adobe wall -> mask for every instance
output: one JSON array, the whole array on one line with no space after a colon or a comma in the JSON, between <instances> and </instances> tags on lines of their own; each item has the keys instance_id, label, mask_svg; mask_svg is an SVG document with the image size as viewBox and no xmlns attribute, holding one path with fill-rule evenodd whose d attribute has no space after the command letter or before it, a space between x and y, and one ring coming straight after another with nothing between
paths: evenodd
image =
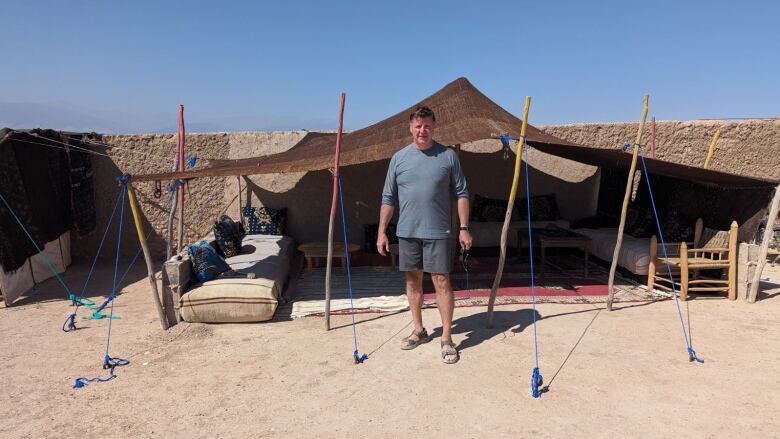
<instances>
[{"instance_id":1,"label":"adobe wall","mask_svg":"<svg viewBox=\"0 0 780 439\"><path fill-rule=\"evenodd\" d=\"M768 178L780 178L780 120L764 121L732 121L657 122L657 157L697 166L703 162L712 135L718 126L723 130L712 165L713 169ZM175 136L171 134L107 135L103 141L116 147L103 150L110 158L93 157L98 227L90 236L74 239L73 250L75 256L93 257L119 191L113 177L126 173L133 174L169 171L172 167L175 148ZM318 240L326 237L332 179L326 170L306 174L260 175L241 180L242 204L247 204L247 192L252 194L251 204L289 208L289 234L301 241ZM562 214L569 219L581 218L594 209L598 182L594 168L535 152L528 160L535 169L531 174L534 193L543 193L556 187L564 187L560 201ZM186 154L198 156L200 165L211 159L241 158L281 152L290 148L306 134L302 131L187 134ZM238 219L238 177L219 177L192 180L187 188L186 227L185 241L192 242L208 233L214 220L225 212ZM349 213L350 241L363 243L362 224L377 222L379 196L388 162L384 160L366 165L343 168L344 182L362 182L345 190L345 200ZM511 160L503 160L501 153L475 154L466 145L461 153L465 170L473 192L504 199L511 177ZM542 127L546 132L565 139L592 146L616 148L635 139L637 123L614 123L610 124L579 124ZM158 198L153 183L136 183L136 188L152 250L160 260L163 256L168 207L168 198L165 186ZM123 254L134 255L139 246L128 210L123 234ZM110 245L106 245L101 257L111 257Z\"/></svg>"},{"instance_id":2,"label":"adobe wall","mask_svg":"<svg viewBox=\"0 0 780 439\"><path fill-rule=\"evenodd\" d=\"M724 121L720 120L674 121L656 121L656 158L693 166L702 166L705 160L710 142L716 130L721 127L721 133L710 169L743 175L775 179L780 179L780 119L771 120L754 120ZM638 123L604 123L557 125L541 127L543 131L558 137L585 145L606 148L618 148L627 143L632 143L635 139L638 127ZM650 146L650 125L648 121L642 143Z\"/></svg>"}]
</instances>

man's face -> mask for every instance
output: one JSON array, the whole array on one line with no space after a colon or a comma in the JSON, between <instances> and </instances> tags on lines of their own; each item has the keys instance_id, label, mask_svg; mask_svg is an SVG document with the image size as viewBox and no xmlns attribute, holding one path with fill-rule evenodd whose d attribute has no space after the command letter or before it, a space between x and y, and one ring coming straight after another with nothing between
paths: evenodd
<instances>
[{"instance_id":1,"label":"man's face","mask_svg":"<svg viewBox=\"0 0 780 439\"><path fill-rule=\"evenodd\" d=\"M410 129L414 142L417 146L426 148L431 146L433 142L433 132L435 127L435 123L431 117L423 118L416 117L410 123Z\"/></svg>"}]
</instances>

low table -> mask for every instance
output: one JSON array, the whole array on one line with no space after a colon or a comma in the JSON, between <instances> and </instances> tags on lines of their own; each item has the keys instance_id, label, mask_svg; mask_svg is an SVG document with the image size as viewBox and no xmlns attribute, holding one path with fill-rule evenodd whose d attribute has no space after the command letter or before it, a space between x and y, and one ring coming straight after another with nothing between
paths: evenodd
<instances>
[{"instance_id":1,"label":"low table","mask_svg":"<svg viewBox=\"0 0 780 439\"><path fill-rule=\"evenodd\" d=\"M304 253L307 265L307 272L310 272L314 265L314 258L327 258L328 254L328 242L310 242L301 244L297 248L298 250ZM346 258L343 243L333 243L333 258L341 260L340 261L343 272L346 266L345 261ZM349 253L357 251L360 247L359 245L349 243Z\"/></svg>"},{"instance_id":2,"label":"low table","mask_svg":"<svg viewBox=\"0 0 780 439\"><path fill-rule=\"evenodd\" d=\"M546 248L578 248L583 251L585 261L583 269L583 273L584 277L588 277L588 273L589 257L588 248L591 238L566 229L556 227L554 228L548 228L532 229L532 233L533 245L541 249L540 257L541 261L541 271L540 275L543 277L545 272ZM520 255L522 243L528 241L528 229L522 229L518 231L518 256Z\"/></svg>"}]
</instances>

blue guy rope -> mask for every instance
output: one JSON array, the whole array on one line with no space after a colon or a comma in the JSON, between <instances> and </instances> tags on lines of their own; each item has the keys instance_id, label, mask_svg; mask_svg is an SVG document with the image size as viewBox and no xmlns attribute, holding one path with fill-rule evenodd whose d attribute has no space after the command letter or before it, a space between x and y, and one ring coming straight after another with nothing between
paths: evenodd
<instances>
[{"instance_id":1,"label":"blue guy rope","mask_svg":"<svg viewBox=\"0 0 780 439\"><path fill-rule=\"evenodd\" d=\"M122 195L121 190L118 195L111 214L108 221L97 250L96 254L94 258L89 272L82 288L81 292L81 296L83 296L85 292L93 273L98 259L102 251L103 246L109 230L117 209L121 200Z\"/></svg>"},{"instance_id":2,"label":"blue guy rope","mask_svg":"<svg viewBox=\"0 0 780 439\"><path fill-rule=\"evenodd\" d=\"M527 215L530 270L532 304L534 345L535 362L535 366L532 372L531 383L531 393L534 398L540 397L542 392L543 380L539 367L539 355L537 329L535 285L533 254L531 216L529 171L528 160L528 144L524 142L524 153L526 189Z\"/></svg>"},{"instance_id":3,"label":"blue guy rope","mask_svg":"<svg viewBox=\"0 0 780 439\"><path fill-rule=\"evenodd\" d=\"M75 311L68 315L68 317L62 327L63 332L69 332L77 329L75 322L76 315Z\"/></svg>"},{"instance_id":4,"label":"blue guy rope","mask_svg":"<svg viewBox=\"0 0 780 439\"><path fill-rule=\"evenodd\" d=\"M347 273L347 279L348 289L352 319L352 326L355 349L353 355L355 364L359 364L362 363L368 359L368 355L364 353L361 355L359 354L357 334L356 333L355 312L353 302L353 296L349 247L347 232L346 218L344 206L341 178L339 174L338 179L338 187L343 234L344 240L345 262Z\"/></svg>"},{"instance_id":5,"label":"blue guy rope","mask_svg":"<svg viewBox=\"0 0 780 439\"><path fill-rule=\"evenodd\" d=\"M63 326L63 331L68 332L77 329L75 325L75 320L79 306L84 306L94 311L88 319L100 318L100 313L105 306L105 302L100 306L96 306L94 301L84 298L85 292L93 273L98 259L102 251L103 246L120 201L122 195L120 191L113 208L100 242L94 259L79 296L71 295L69 297L76 309L68 317Z\"/></svg>"},{"instance_id":6,"label":"blue guy rope","mask_svg":"<svg viewBox=\"0 0 780 439\"><path fill-rule=\"evenodd\" d=\"M107 377L103 377L99 376L91 378L81 377L77 378L74 383L73 388L81 388L85 387L88 383L95 382L106 382L111 380L116 377L115 368L119 366L124 366L129 364L129 360L118 358L110 359L109 357L110 362L104 363L104 369L109 370L109 374ZM105 367L107 363L108 367Z\"/></svg>"},{"instance_id":7,"label":"blue guy rope","mask_svg":"<svg viewBox=\"0 0 780 439\"><path fill-rule=\"evenodd\" d=\"M650 180L650 175L647 171L644 155L641 151L639 155L645 176L645 180L648 190L659 239L662 247L671 285L676 306L680 319L682 330L688 353L689 361L703 364L704 360L699 357L693 348L692 344L688 335L688 331L685 326L676 288L675 285L667 250L657 212Z\"/></svg>"},{"instance_id":8,"label":"blue guy rope","mask_svg":"<svg viewBox=\"0 0 780 439\"><path fill-rule=\"evenodd\" d=\"M124 366L129 364L129 360L116 357L111 357L109 354L114 305L114 300L116 296L117 285L117 274L119 270L119 264L122 232L122 228L124 217L124 210L125 202L123 201L121 205L118 227L114 269L111 294L106 300L110 305L110 313L108 319L108 330L106 342L106 348L103 360L102 369L109 370L109 375L105 378L100 376L92 378L78 377L74 383L73 388L81 388L85 386L90 382L106 382L116 378L115 368L119 366ZM117 181L121 184L120 196L123 200L127 190L126 185L128 180L127 176L117 177Z\"/></svg>"}]
</instances>

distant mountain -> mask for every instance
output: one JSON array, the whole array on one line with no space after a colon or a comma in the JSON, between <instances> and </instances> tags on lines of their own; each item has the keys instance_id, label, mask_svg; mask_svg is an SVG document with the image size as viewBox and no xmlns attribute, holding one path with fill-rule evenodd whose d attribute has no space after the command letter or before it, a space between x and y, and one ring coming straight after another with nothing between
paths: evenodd
<instances>
[{"instance_id":1,"label":"distant mountain","mask_svg":"<svg viewBox=\"0 0 780 439\"><path fill-rule=\"evenodd\" d=\"M45 128L65 131L86 132L95 132L103 134L172 133L177 131L175 112L168 118L163 119L171 121L163 125L157 124L163 118L150 115L139 117L118 112L110 112L78 108L65 104L20 103L0 102L0 128L6 127L17 129ZM295 116L276 115L272 116L242 116L219 117L211 121L185 121L186 130L193 133L214 132L249 131L327 130L335 129L335 121L322 118L305 119Z\"/></svg>"},{"instance_id":2,"label":"distant mountain","mask_svg":"<svg viewBox=\"0 0 780 439\"><path fill-rule=\"evenodd\" d=\"M47 128L66 131L112 133L118 133L126 131L129 127L119 122L90 114L86 112L65 106L59 106L50 104L28 103L16 103L0 102L0 127L6 127L18 129Z\"/></svg>"}]
</instances>

